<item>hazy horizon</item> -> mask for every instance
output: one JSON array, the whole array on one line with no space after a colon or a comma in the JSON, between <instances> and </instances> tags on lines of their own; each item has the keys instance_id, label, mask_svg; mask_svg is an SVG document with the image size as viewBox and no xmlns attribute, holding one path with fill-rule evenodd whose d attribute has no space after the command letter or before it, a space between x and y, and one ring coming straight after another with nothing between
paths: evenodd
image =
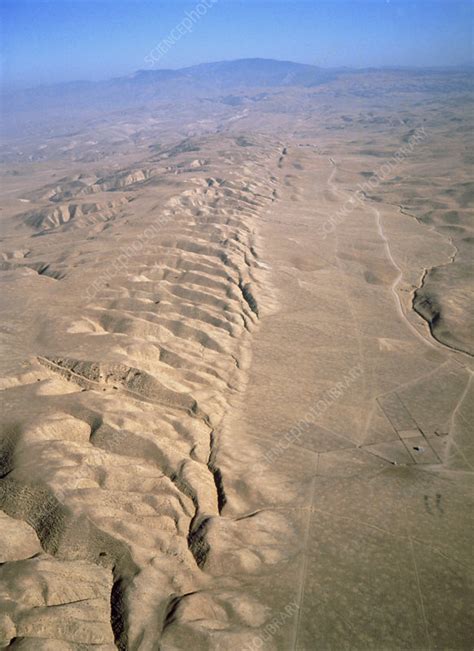
<instances>
[{"instance_id":1,"label":"hazy horizon","mask_svg":"<svg viewBox=\"0 0 474 651\"><path fill-rule=\"evenodd\" d=\"M20 85L4 85L4 90L8 92L12 92L28 90L33 90L37 88L67 84L97 83L132 77L136 74L144 71L161 72L178 71L209 65L250 61L267 61L277 63L290 63L298 65L315 65L300 61L281 59L273 59L261 57L245 57L236 59L226 59L211 61L199 61L188 66L145 68L139 68L131 72L126 72L113 75L97 79L87 78L87 77L47 82L36 82L24 83ZM459 70L470 68L474 65L471 61L466 63L425 66L408 65L404 66L389 65L377 66L314 66L318 69L332 71L347 69L349 71L360 72L373 70L400 71L420 71L438 70L442 71Z\"/></svg>"},{"instance_id":2,"label":"hazy horizon","mask_svg":"<svg viewBox=\"0 0 474 651\"><path fill-rule=\"evenodd\" d=\"M447 2L442 0L416 2L382 0L340 1L325 2L276 0L249 2L225 0L213 0L153 3L137 0L110 2L72 0L68 2L33 0L7 1L1 5L2 25L2 83L4 88L26 87L72 81L98 81L132 74L139 69L178 69L203 63L253 58L275 59L313 65L324 68L347 67L355 68L454 67L472 64L472 4L464 1Z\"/></svg>"}]
</instances>

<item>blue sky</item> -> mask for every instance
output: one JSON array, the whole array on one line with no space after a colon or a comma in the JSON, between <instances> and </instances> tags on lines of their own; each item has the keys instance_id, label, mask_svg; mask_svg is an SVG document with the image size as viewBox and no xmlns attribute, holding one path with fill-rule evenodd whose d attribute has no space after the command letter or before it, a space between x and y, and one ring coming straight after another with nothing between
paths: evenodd
<instances>
[{"instance_id":1,"label":"blue sky","mask_svg":"<svg viewBox=\"0 0 474 651\"><path fill-rule=\"evenodd\" d=\"M425 66L468 64L472 57L473 2L469 1L445 0L412 1L408 0L218 0L194 26L193 32L184 34L156 66L174 68L202 62L247 57L263 57L285 59L325 66ZM1 54L3 81L5 85L29 85L79 79L102 79L129 73L147 66L145 56L200 2L148 0L0 0L0 10L2 19Z\"/></svg>"}]
</instances>

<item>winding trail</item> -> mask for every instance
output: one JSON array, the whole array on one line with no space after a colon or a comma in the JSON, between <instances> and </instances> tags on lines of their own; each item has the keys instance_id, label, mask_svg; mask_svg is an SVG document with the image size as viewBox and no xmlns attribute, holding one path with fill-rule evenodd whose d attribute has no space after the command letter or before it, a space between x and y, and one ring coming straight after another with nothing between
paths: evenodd
<instances>
[{"instance_id":1,"label":"winding trail","mask_svg":"<svg viewBox=\"0 0 474 651\"><path fill-rule=\"evenodd\" d=\"M383 229L380 212L375 208L371 207L371 209L374 213L378 233L384 244L384 248L387 256L391 264L398 273L390 288L395 299L397 311L401 319L405 321L409 328L419 340L433 349L438 348L435 344L421 334L413 325L409 320L403 308L403 305L398 292L397 289L403 277L403 272L396 262L391 251L388 238L387 238Z\"/></svg>"},{"instance_id":2,"label":"winding trail","mask_svg":"<svg viewBox=\"0 0 474 651\"><path fill-rule=\"evenodd\" d=\"M472 359L470 354L441 341L436 337L429 323L415 308L414 303L414 299L416 292L423 287L424 281L429 272L435 269L453 264L458 251L450 239L450 244L455 248L455 252L447 263L428 268L424 268L421 281L418 287L412 292L412 310L427 324L431 339L427 338L412 324L403 308L403 304L397 289L403 278L403 271L395 260L391 251L389 240L385 233L380 212L377 208L370 206L370 208L374 214L378 234L384 245L386 255L390 263L397 272L397 276L394 280L391 286L391 291L395 299L397 311L400 317L406 324L414 335L424 344L435 350L444 349L450 350ZM328 179L328 185L332 185L333 191L343 196L343 192L332 182L338 168L337 163L331 158L329 159L333 167L333 171ZM401 214L409 215L403 212L399 206Z\"/></svg>"}]
</instances>

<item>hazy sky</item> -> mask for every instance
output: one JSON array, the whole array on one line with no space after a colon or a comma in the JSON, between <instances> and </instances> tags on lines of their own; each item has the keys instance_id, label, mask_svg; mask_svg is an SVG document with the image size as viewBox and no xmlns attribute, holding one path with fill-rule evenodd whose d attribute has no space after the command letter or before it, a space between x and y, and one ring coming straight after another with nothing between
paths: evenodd
<instances>
[{"instance_id":1,"label":"hazy sky","mask_svg":"<svg viewBox=\"0 0 474 651\"><path fill-rule=\"evenodd\" d=\"M469 1L445 0L412 1L408 0L204 0L210 7L194 25L191 33L185 32L155 67L174 68L201 62L248 57L263 57L285 59L325 66L428 66L465 64L472 59L473 2ZM149 52L198 5L200 1L121 0L0 0L2 19L2 59L3 83L27 85L77 79L100 79L129 73L147 66L145 59Z\"/></svg>"}]
</instances>

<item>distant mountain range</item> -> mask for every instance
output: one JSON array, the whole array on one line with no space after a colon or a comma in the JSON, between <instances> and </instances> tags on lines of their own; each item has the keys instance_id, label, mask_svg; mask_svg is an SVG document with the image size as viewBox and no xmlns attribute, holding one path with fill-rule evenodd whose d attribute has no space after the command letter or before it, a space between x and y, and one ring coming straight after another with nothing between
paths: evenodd
<instances>
[{"instance_id":1,"label":"distant mountain range","mask_svg":"<svg viewBox=\"0 0 474 651\"><path fill-rule=\"evenodd\" d=\"M374 73L377 69L365 70L353 70L346 68L323 69L312 65L261 58L252 58L202 64L175 70L165 69L140 70L131 75L98 82L80 81L55 84L7 93L3 92L1 96L2 111L4 116L15 114L17 120L20 113L43 112L67 112L72 115L86 110L98 112L143 106L161 99L183 100L187 97L212 97L232 90L236 92L254 88L314 87L335 80L341 75ZM413 68L402 71L409 75L417 75L422 72ZM440 70L425 70L422 74L439 74ZM395 73L395 69L385 69L386 74ZM465 72L473 70L466 67Z\"/></svg>"},{"instance_id":2,"label":"distant mountain range","mask_svg":"<svg viewBox=\"0 0 474 651\"><path fill-rule=\"evenodd\" d=\"M211 94L232 88L304 86L308 87L315 86L333 79L337 76L337 72L323 69L310 65L266 59L244 59L235 61L210 63L174 70L165 69L153 70L140 70L131 75L98 82L79 81L43 86L3 94L3 109L30 110L33 104L39 110L50 108L57 102L64 108L69 107L76 109L93 104L99 108L103 108L131 106L166 97L193 95L202 93Z\"/></svg>"},{"instance_id":3,"label":"distant mountain range","mask_svg":"<svg viewBox=\"0 0 474 651\"><path fill-rule=\"evenodd\" d=\"M335 73L315 66L287 61L281 61L269 59L255 58L202 64L177 70L140 70L132 76L134 82L152 83L156 81L168 81L173 80L190 81L204 85L215 85L221 87L240 87L257 86L261 87L280 86L314 86L333 78Z\"/></svg>"}]
</instances>

